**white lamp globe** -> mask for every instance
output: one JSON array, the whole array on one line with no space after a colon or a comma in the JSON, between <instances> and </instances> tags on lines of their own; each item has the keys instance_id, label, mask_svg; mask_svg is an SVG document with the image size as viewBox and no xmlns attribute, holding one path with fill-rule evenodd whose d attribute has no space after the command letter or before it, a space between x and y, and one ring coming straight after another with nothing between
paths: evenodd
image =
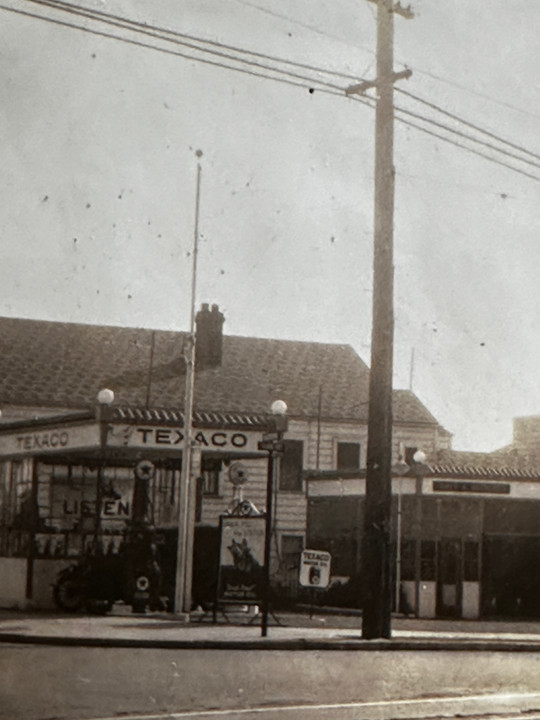
<instances>
[{"instance_id":1,"label":"white lamp globe","mask_svg":"<svg viewBox=\"0 0 540 720\"><path fill-rule=\"evenodd\" d=\"M425 463L427 458L426 459L426 455L422 450L418 450L414 453L413 458L414 462L419 463Z\"/></svg>"},{"instance_id":2,"label":"white lamp globe","mask_svg":"<svg viewBox=\"0 0 540 720\"><path fill-rule=\"evenodd\" d=\"M115 396L113 391L107 388L103 388L98 392L97 396L97 400L100 405L104 405L108 406L112 404L114 401Z\"/></svg>"},{"instance_id":3,"label":"white lamp globe","mask_svg":"<svg viewBox=\"0 0 540 720\"><path fill-rule=\"evenodd\" d=\"M272 403L271 407L271 411L273 415L285 415L288 409L287 404L282 400L277 400Z\"/></svg>"}]
</instances>

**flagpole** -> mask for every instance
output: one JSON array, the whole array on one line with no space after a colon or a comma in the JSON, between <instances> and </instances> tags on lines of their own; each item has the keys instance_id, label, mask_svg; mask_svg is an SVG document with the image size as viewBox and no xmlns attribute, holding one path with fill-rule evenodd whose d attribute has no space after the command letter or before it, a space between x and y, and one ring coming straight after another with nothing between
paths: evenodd
<instances>
[{"instance_id":1,"label":"flagpole","mask_svg":"<svg viewBox=\"0 0 540 720\"><path fill-rule=\"evenodd\" d=\"M200 190L202 169L199 161L197 166L194 234L193 238L192 259L190 326L184 350L186 372L185 387L182 466L179 492L177 560L174 608L176 614L189 613L191 609L192 586L193 539L195 519L194 514L195 506L191 468L192 460L192 420L194 400L195 362L196 339L195 335L195 314L200 200ZM198 158L202 157L202 151L197 150L196 154Z\"/></svg>"}]
</instances>

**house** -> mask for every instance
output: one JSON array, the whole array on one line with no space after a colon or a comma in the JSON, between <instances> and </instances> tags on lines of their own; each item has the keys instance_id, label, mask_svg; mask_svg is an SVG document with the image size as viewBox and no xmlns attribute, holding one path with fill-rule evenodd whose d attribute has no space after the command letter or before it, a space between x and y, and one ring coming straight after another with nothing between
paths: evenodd
<instances>
[{"instance_id":1,"label":"house","mask_svg":"<svg viewBox=\"0 0 540 720\"><path fill-rule=\"evenodd\" d=\"M93 543L114 554L121 543L122 527L132 510L134 469L140 460L151 460L156 469L150 484L152 521L165 531L177 532L186 362L183 357L190 337L182 332L5 318L0 318L0 470L1 502L0 569L5 580L0 591L0 604L50 606L50 578ZM359 469L365 466L369 369L350 346L225 335L223 331L224 317L217 306L203 305L197 316L194 415L195 438L201 457L197 520L200 527L218 528L219 519L241 496L261 510L266 504L267 455L257 449L267 426L269 408L277 398L287 403L289 422L276 492L272 573L285 592L295 593L297 559L306 541L307 500L305 470ZM450 436L411 391L394 390L393 454L396 460L420 446L430 457L450 445ZM111 407L97 407L96 396L104 387L115 392ZM240 489L230 482L232 469L240 461L246 482ZM103 487L111 493L103 505ZM34 517L34 526L25 525L25 518Z\"/></svg>"}]
</instances>

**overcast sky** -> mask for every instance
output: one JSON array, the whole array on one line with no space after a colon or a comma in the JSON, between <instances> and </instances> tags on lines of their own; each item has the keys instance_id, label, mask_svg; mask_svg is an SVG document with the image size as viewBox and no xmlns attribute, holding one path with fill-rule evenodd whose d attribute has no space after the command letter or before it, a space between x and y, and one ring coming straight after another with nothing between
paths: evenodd
<instances>
[{"instance_id":1,"label":"overcast sky","mask_svg":"<svg viewBox=\"0 0 540 720\"><path fill-rule=\"evenodd\" d=\"M376 5L362 0L86 0L83 6L252 52L242 74L224 66L236 61L62 12L25 0L3 0L2 6L163 48L165 53L0 9L1 168L3 260L0 266L0 315L30 318L173 329L188 328L197 149L203 150L197 302L216 302L226 315L226 333L351 344L369 364L372 287L374 109L340 92L354 80L315 72L319 67L356 78L374 78ZM539 188L540 170L540 150L538 131L540 116L540 2L528 0L445 0L415 0L415 19L395 18L395 70L411 67L414 75L397 86L519 147L512 147L399 93L395 104L524 159L526 163L411 116L400 116L496 159L496 163L396 121L396 193L395 238L396 321L395 387L409 387L413 347L412 389L451 433L457 449L489 450L511 442L512 417L540 413L539 356ZM278 57L310 67L278 66L312 81L271 73L260 66L277 64L264 56ZM252 73L266 73L295 84L256 77ZM235 55L215 44L205 47Z\"/></svg>"}]
</instances>

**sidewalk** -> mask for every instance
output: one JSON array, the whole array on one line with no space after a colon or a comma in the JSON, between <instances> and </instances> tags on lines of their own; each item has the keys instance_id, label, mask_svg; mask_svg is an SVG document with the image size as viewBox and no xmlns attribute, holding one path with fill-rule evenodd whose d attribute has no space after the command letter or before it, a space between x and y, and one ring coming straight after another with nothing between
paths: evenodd
<instances>
[{"instance_id":1,"label":"sidewalk","mask_svg":"<svg viewBox=\"0 0 540 720\"><path fill-rule=\"evenodd\" d=\"M318 650L419 650L540 652L540 622L434 620L394 617L392 623L392 640L363 640L361 636L361 620L360 616L340 615L277 613L278 625L271 616L267 637L261 638L260 618L252 618L246 613L237 613L226 622L222 616L217 624L212 624L212 616L193 615L188 623L170 614L160 613L134 614L126 607L117 606L106 616L68 615L59 613L0 611L0 642L13 643L89 646L213 649Z\"/></svg>"}]
</instances>

